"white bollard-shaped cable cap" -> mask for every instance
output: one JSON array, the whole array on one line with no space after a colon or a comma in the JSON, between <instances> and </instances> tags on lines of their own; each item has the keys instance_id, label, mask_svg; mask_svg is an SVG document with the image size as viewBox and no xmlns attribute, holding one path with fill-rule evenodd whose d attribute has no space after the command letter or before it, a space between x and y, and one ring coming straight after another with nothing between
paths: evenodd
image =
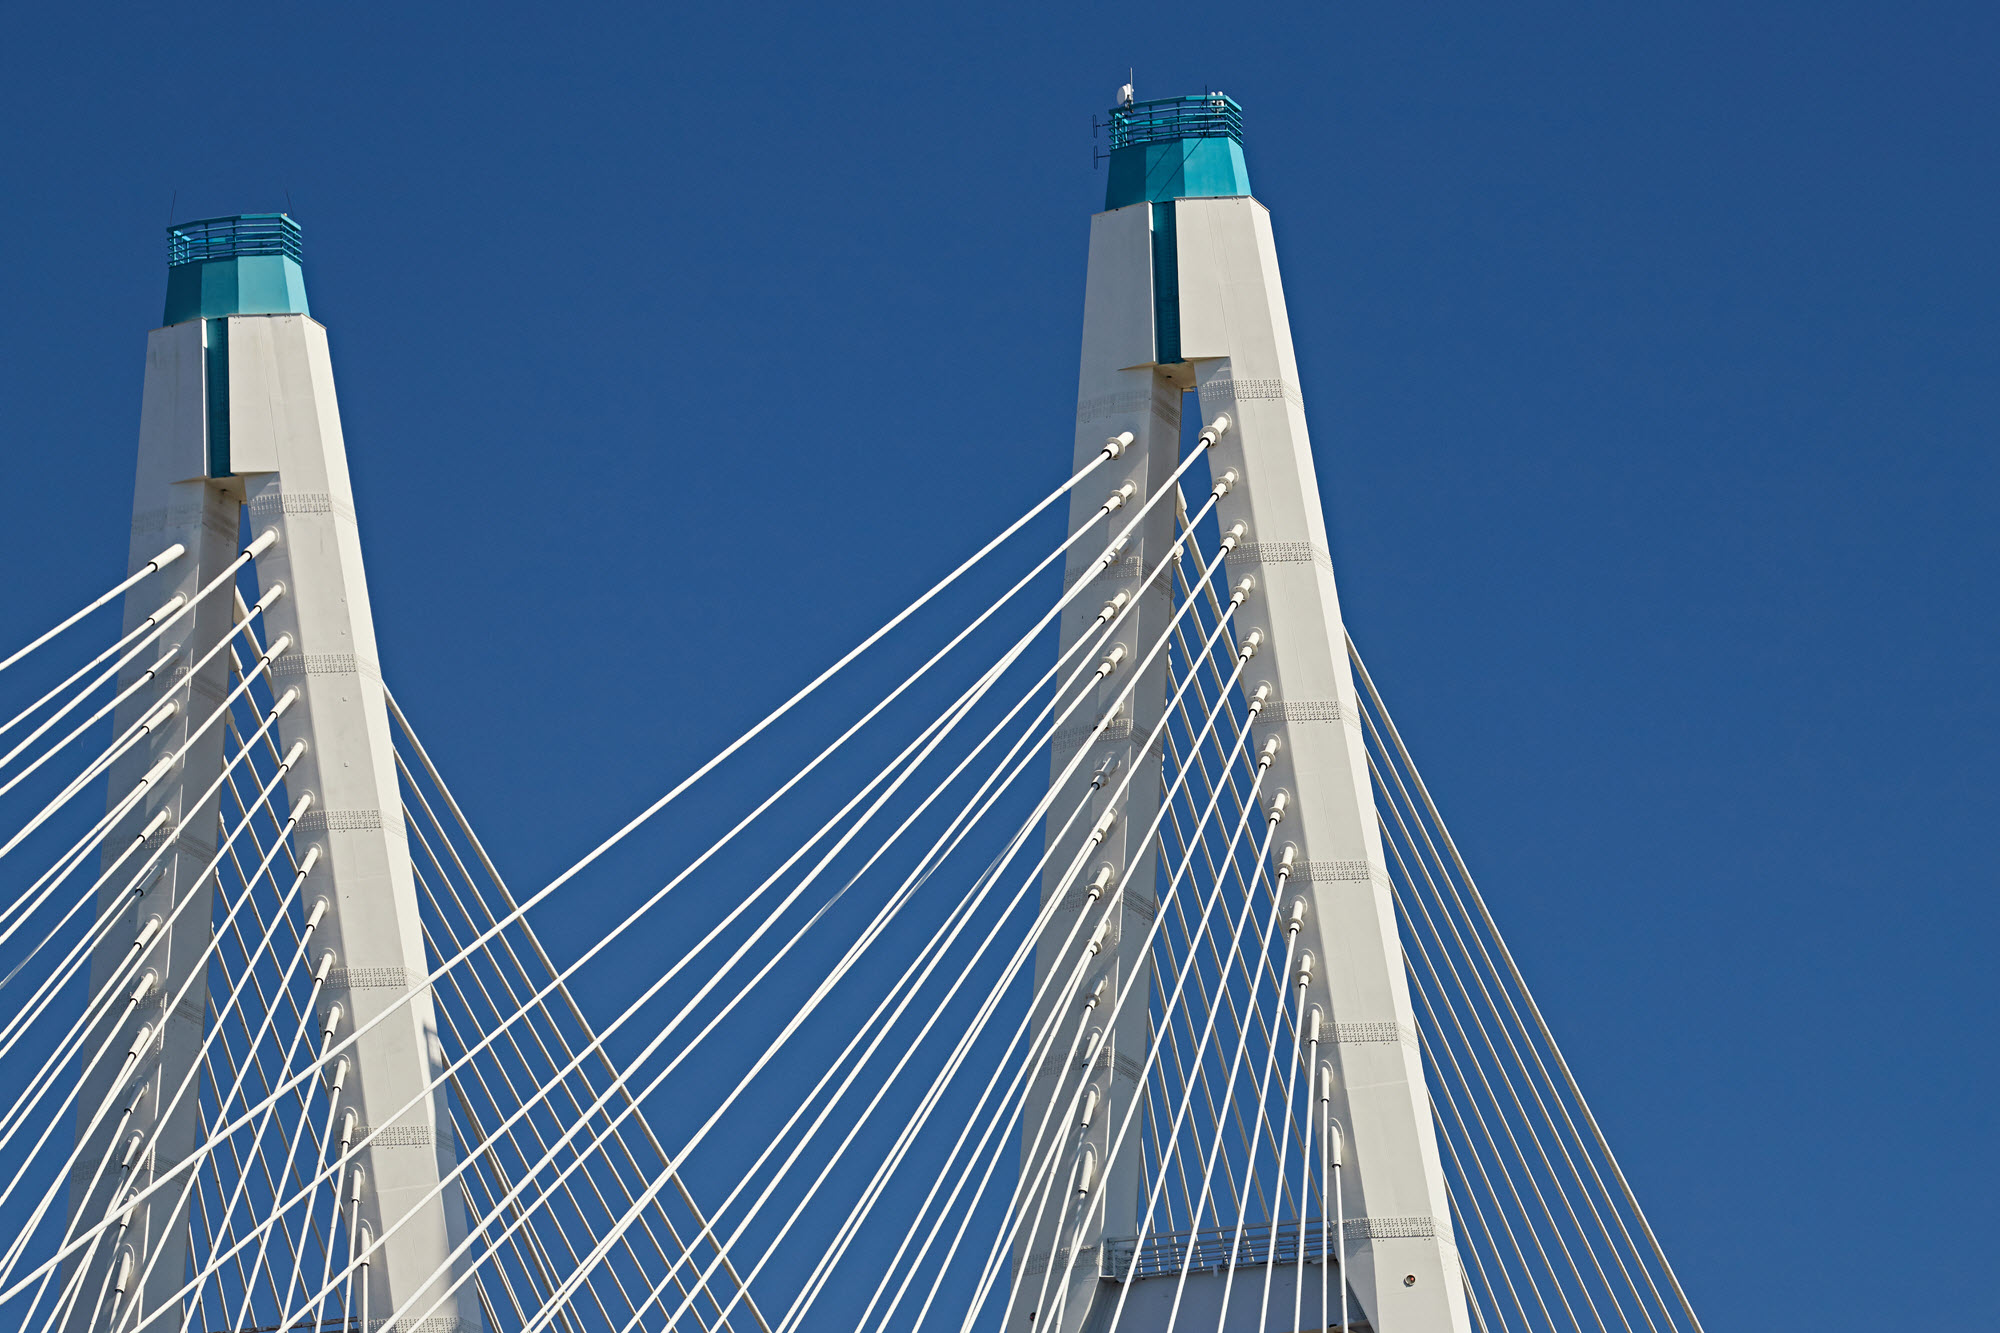
<instances>
[{"instance_id":1,"label":"white bollard-shaped cable cap","mask_svg":"<svg viewBox=\"0 0 2000 1333\"><path fill-rule=\"evenodd\" d=\"M1212 488L1212 496L1219 498L1229 493L1239 479L1239 475L1236 470L1232 468L1222 473Z\"/></svg>"},{"instance_id":2,"label":"white bollard-shaped cable cap","mask_svg":"<svg viewBox=\"0 0 2000 1333\"><path fill-rule=\"evenodd\" d=\"M1203 428L1198 437L1203 447L1213 447L1223 435L1229 431L1233 423L1228 413L1220 413L1210 424Z\"/></svg>"},{"instance_id":3,"label":"white bollard-shaped cable cap","mask_svg":"<svg viewBox=\"0 0 2000 1333\"><path fill-rule=\"evenodd\" d=\"M1135 439L1134 433L1130 431L1124 431L1108 438L1104 447L1104 452L1110 459L1115 460L1120 457L1133 443Z\"/></svg>"}]
</instances>

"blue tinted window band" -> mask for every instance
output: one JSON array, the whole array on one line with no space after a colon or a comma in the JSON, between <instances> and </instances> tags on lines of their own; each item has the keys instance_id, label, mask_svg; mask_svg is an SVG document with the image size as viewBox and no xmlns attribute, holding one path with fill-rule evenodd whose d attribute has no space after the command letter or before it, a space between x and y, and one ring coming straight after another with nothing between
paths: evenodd
<instances>
[{"instance_id":1,"label":"blue tinted window band","mask_svg":"<svg viewBox=\"0 0 2000 1333\"><path fill-rule=\"evenodd\" d=\"M224 317L204 320L204 361L207 419L207 444L208 474L212 479L232 476L230 450L228 319Z\"/></svg>"},{"instance_id":2,"label":"blue tinted window band","mask_svg":"<svg viewBox=\"0 0 2000 1333\"><path fill-rule=\"evenodd\" d=\"M1152 205L1152 257L1156 361L1161 364L1178 364L1182 360L1178 302L1178 272L1175 203L1169 201Z\"/></svg>"}]
</instances>

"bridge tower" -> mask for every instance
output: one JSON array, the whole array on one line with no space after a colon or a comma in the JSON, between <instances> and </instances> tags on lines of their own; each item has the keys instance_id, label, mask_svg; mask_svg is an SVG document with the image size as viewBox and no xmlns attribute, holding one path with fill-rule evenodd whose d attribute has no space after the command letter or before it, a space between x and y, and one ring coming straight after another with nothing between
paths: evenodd
<instances>
[{"instance_id":1,"label":"bridge tower","mask_svg":"<svg viewBox=\"0 0 2000 1333\"><path fill-rule=\"evenodd\" d=\"M358 1214L343 1197L341 1218L356 1218L362 1242L409 1218L365 1269L365 1307L378 1320L418 1293L441 1292L455 1270L447 1255L466 1233L459 1194L433 1190L457 1159L443 1092L423 1093L442 1063L432 1001L422 986L428 971L326 330L308 314L298 225L281 213L213 218L172 228L165 318L148 337L130 552L134 572L170 542L191 553L126 596L128 632L176 591L190 598L253 553L275 693L298 692L277 723L280 750L304 745L288 769L278 820L289 817L304 873L297 909L308 920L324 904L311 938L319 1044L374 1024L351 1049L335 1110L354 1113L357 1139L378 1131L357 1154ZM140 942L159 997L177 994L209 944L222 730L210 727L122 818L106 844L106 866L137 832L156 827L183 830L135 900L113 876L97 906L128 923L106 935L92 956L92 1000ZM202 1133L192 1078L211 1012L200 979L178 1006L131 1015L137 1062L100 1065L80 1100L81 1162L102 1162L129 1142L155 1145L123 1182L109 1172L79 1172L70 1191L71 1226L90 1226L193 1152ZM167 1187L141 1200L120 1225L118 1250L99 1244L84 1252L83 1292L120 1288L120 1299L75 1301L66 1329L179 1332L191 1220L186 1191ZM209 596L163 645L173 661L119 707L119 733L175 699L179 708L111 769L113 803L174 754L227 693L229 658L215 651L234 624L229 596ZM477 1333L479 1307L461 1292L441 1305L430 1327ZM122 1123L92 1112L111 1104L127 1110ZM121 687L155 665L134 661Z\"/></svg>"},{"instance_id":2,"label":"bridge tower","mask_svg":"<svg viewBox=\"0 0 2000 1333\"><path fill-rule=\"evenodd\" d=\"M1266 812L1284 807L1270 855L1290 854L1284 899L1305 902L1298 948L1315 960L1295 1018L1302 1030L1320 1010L1332 1113L1345 1132L1346 1284L1358 1306L1349 1320L1385 1333L1466 1333L1463 1283L1376 813L1269 210L1250 193L1237 103L1220 93L1123 105L1113 110L1106 207L1091 223L1073 467L1096 460L1109 438L1130 432L1109 484L1130 480L1144 496L1168 481L1181 461L1183 394L1197 394L1203 425L1220 428L1208 455L1210 476L1238 475L1215 509L1222 530L1244 529L1226 558L1228 581L1254 580L1237 625L1261 639L1241 681L1245 695L1267 686L1252 729L1259 756L1277 741L1260 794ZM1093 1059L1058 1065L1065 1042L1054 1040L1030 1087L1023 1119L1023 1197L1033 1198L1043 1173L1102 1173L1104 1185L1088 1215L1018 1232L1014 1262L1048 1297L1013 1307L1008 1333L1072 1333L1103 1328L1125 1285L1122 1329L1165 1328L1171 1306L1189 1327L1259 1327L1257 1294L1245 1283L1224 1312L1225 1272L1212 1267L1181 1280L1118 1273L1105 1257L1140 1229L1140 1135L1107 1161L1154 1039L1142 1004L1120 1014ZM1161 802L1160 753L1139 750L1163 711L1165 671L1156 665L1078 766L1058 742L1053 770L1076 788L1052 804L1070 810L1094 773L1146 766L1112 816L1111 830L1088 854L1130 881L1098 964L1112 987L1148 986L1142 929L1155 910L1154 842L1143 839ZM1107 599L1128 591L1139 603L1119 632L1130 662L1145 662L1168 617L1172 509L1161 506L1133 534L1120 562L1098 575L1104 590L1075 600L1062 625L1065 651L1092 630ZM1051 819L1045 893L1067 893L1038 949L1037 977L1077 965L1079 936L1068 931L1086 907L1071 868L1095 828ZM1068 1105L1083 1083L1094 1083L1104 1110L1078 1129L1055 1164L1029 1151L1044 1105ZM1099 519L1099 494L1076 490L1070 531ZM1034 1019L1040 1030L1057 1021L1051 1001Z\"/></svg>"}]
</instances>

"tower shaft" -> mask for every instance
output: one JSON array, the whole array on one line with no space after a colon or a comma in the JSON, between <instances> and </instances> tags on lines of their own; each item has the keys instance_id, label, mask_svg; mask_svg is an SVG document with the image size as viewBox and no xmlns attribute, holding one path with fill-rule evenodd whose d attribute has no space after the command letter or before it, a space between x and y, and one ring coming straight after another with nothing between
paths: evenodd
<instances>
[{"instance_id":1,"label":"tower shaft","mask_svg":"<svg viewBox=\"0 0 2000 1333\"><path fill-rule=\"evenodd\" d=\"M1261 641L1241 680L1243 695L1262 694L1251 745L1268 763L1260 795L1266 814L1283 814L1270 853L1290 857L1281 908L1304 904L1296 951L1311 969L1292 1021L1303 1032L1320 1013L1320 1065L1305 1078L1328 1087L1345 1147L1346 1281L1368 1322L1382 1333L1465 1333L1470 1323L1384 857L1269 213L1250 193L1235 103L1216 94L1115 110L1107 210L1092 219L1075 461L1080 469L1120 430L1134 435L1107 481L1136 480L1143 501L1178 464L1182 391L1196 391L1205 423L1225 413L1232 424L1210 451L1209 475L1237 474L1215 509L1222 530L1243 529L1225 562L1228 581L1255 581L1235 628ZM1143 1003L1122 1014L1094 1061L1057 1068L1070 1025L1088 1031L1092 1022L1057 984L1034 1020L1050 1052L1023 1109L1022 1219L1014 1257L1023 1293L1009 1330L1055 1333L1101 1328L1125 1286L1121 1328L1141 1331L1192 1318L1198 1326L1257 1327L1255 1291L1223 1308L1226 1272L1150 1278L1116 1272L1101 1256L1139 1231L1140 1134L1128 1135L1118 1160L1106 1161L1105 1125L1116 1126L1139 1089L1120 1072L1144 1065L1154 1040ZM1144 765L1106 845L1086 846L1087 829L1050 820L1050 884L1069 896L1038 944L1038 977L1077 968L1146 987L1148 959L1130 955L1155 909L1154 841L1139 845L1161 800L1160 754L1135 752L1159 716L1165 673L1133 691L1129 725L1106 727L1086 763L1072 769L1058 739L1054 773L1068 776L1053 810L1074 809L1091 774L1128 764ZM1141 603L1125 630L1130 662L1141 662L1163 634L1173 601L1162 559L1173 533L1169 498L1094 593L1077 600L1064 621L1064 649L1085 633L1114 588L1131 587ZM1082 957L1085 932L1068 930L1098 862L1135 872L1102 960ZM1071 1202L1060 1226L1033 1218L1037 1190L1062 1183L1093 1145L1106 1182L1100 1207L1086 1213ZM1070 1122L1056 1164L1032 1152L1038 1122L1059 1119L1094 1079L1106 1106L1091 1127ZM1102 496L1076 491L1071 531L1093 518Z\"/></svg>"},{"instance_id":2,"label":"tower shaft","mask_svg":"<svg viewBox=\"0 0 2000 1333\"><path fill-rule=\"evenodd\" d=\"M261 615L273 695L297 694L275 721L276 748L293 758L272 804L275 823L297 814L291 841L307 870L290 910L297 926L318 918L296 963L297 939L268 919L273 951L321 980L297 1041L304 1060L362 1032L285 1105L285 1116L309 1115L313 1142L326 1116L362 1143L339 1178L341 1223L355 1225L360 1252L382 1239L359 1280L373 1322L412 1302L406 1321L430 1310L431 1328L475 1330L481 1325L470 1289L444 1294L459 1266L448 1257L467 1231L458 1187L437 1188L457 1160L444 1088L426 1089L445 1064L426 980L428 968L326 333L306 312L294 224L266 217L213 220L176 229L166 326L150 335L134 506L133 568L174 539L198 553L127 595L128 630L177 590L190 597L229 568L246 513L259 589L280 593ZM158 1009L196 969L209 971L216 891L217 798L185 808L217 782L224 764L224 726L213 724L106 839L106 863L164 808L172 847L136 899L114 875L98 906L117 918L93 960L92 1002L138 947L161 983L124 1023L143 1040L124 1069L100 1060L98 1080L79 1101L79 1131L89 1143L72 1189L72 1220L87 1226L204 1144L195 1070L213 1010L205 977L167 1014ZM92 1249L68 1329L179 1330L189 1250L187 1172ZM159 646L171 662L121 708L120 728L175 699L179 710L111 771L112 807L220 706L228 687L229 652L188 674L235 624L234 600L226 587L205 599ZM113 1157L131 1137L154 1138L157 1148L122 1175ZM280 852L256 892L284 891L296 878L292 859ZM247 662L258 650L246 636L235 647ZM237 781L249 793L259 785L245 767ZM123 1297L96 1300L123 1280ZM263 1218L238 1216L239 1234ZM153 918L163 924L135 946ZM127 675L154 665L148 654Z\"/></svg>"}]
</instances>

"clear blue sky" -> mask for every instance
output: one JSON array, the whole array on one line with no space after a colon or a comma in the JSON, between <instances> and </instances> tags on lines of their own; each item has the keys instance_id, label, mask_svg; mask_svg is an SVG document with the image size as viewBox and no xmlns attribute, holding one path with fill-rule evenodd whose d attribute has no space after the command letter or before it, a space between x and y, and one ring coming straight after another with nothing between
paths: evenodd
<instances>
[{"instance_id":1,"label":"clear blue sky","mask_svg":"<svg viewBox=\"0 0 2000 1333\"><path fill-rule=\"evenodd\" d=\"M1711 1328L1990 1327L1994 1108L1996 419L2000 419L2000 11L1989 5L1751 4L1677 6L529 6L17 7L0 48L0 303L9 320L0 372L0 643L15 643L122 569L145 335L159 318L168 219L289 207L305 228L312 311L330 327L388 675L518 881L536 881L733 734L763 692L800 681L1061 477L1068 460L1087 218L1102 202L1090 127L1131 65L1143 98L1221 87L1243 102L1254 188L1272 208L1349 620Z\"/></svg>"}]
</instances>

